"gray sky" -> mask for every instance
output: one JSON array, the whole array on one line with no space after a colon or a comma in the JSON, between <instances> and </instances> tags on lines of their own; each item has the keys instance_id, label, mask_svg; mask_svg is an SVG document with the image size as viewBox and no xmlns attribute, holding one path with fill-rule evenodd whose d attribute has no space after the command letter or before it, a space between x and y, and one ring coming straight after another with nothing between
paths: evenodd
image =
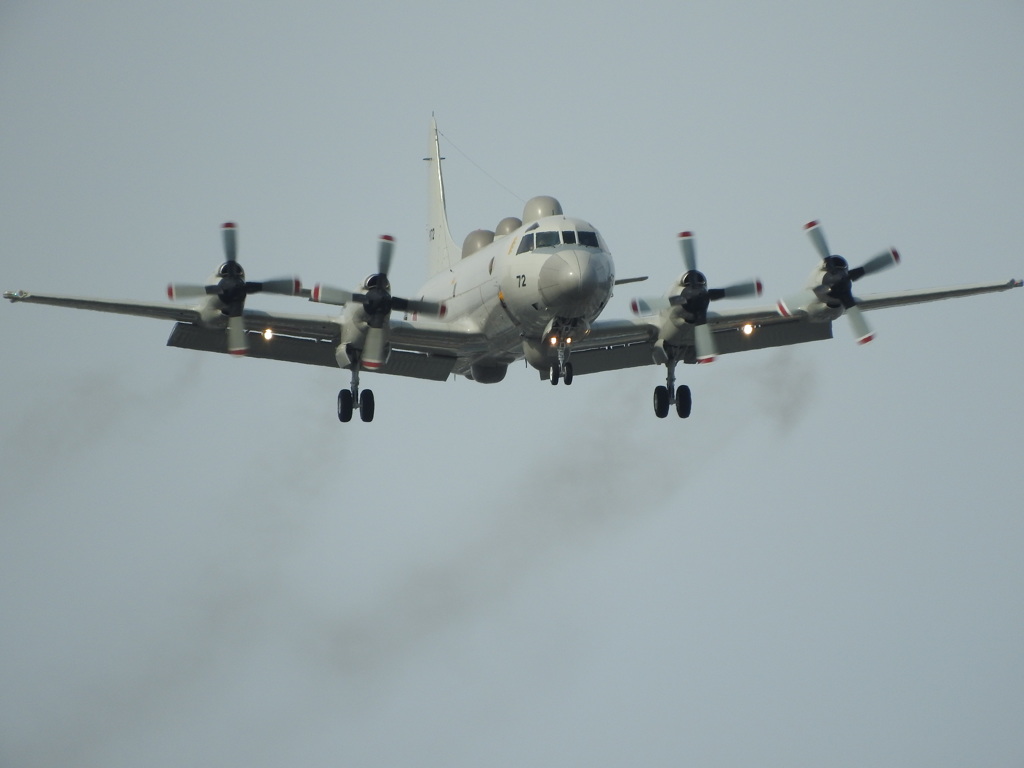
<instances>
[{"instance_id":1,"label":"gray sky","mask_svg":"<svg viewBox=\"0 0 1024 768\"><path fill-rule=\"evenodd\" d=\"M534 765L1019 766L1024 760L1024 525L1020 490L1024 298L1019 292L869 314L879 339L857 349L844 322L832 342L734 356L680 374L695 390L691 420L656 420L648 402L663 373L655 367L581 379L557 390L519 366L499 386L368 378L379 403L375 423L338 425L333 407L344 373L163 348L170 323L4 303L0 423L0 765L18 766ZM415 290L424 275L425 145L432 110L442 129L453 236L520 214L523 198L548 193L602 230L622 275L651 274L644 291L658 295L681 270L674 233L694 229L701 265L713 282L761 276L771 299L794 290L816 262L801 225L820 217L834 249L856 262L895 245L904 265L857 284L862 293L1024 276L1020 230L1024 188L1024 7L1019 3L704 3L446 4L291 4L278 10L234 3L12 2L0 8L0 288L159 300L168 281L200 281L220 263L219 224L238 221L242 262L252 277L291 273L353 287L372 268L378 234L396 235L395 292ZM620 289L606 316L626 315L630 291ZM251 305L302 311L302 303L265 299Z\"/></svg>"}]
</instances>

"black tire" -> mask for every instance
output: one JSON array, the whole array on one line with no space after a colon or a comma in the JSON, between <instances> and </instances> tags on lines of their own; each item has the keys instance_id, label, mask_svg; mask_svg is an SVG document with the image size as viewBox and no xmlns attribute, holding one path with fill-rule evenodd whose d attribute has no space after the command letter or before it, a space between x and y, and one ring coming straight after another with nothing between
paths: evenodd
<instances>
[{"instance_id":1,"label":"black tire","mask_svg":"<svg viewBox=\"0 0 1024 768\"><path fill-rule=\"evenodd\" d=\"M360 392L359 403L359 409L360 417L363 422L370 422L374 419L375 405L374 397L371 390L364 390Z\"/></svg>"},{"instance_id":2,"label":"black tire","mask_svg":"<svg viewBox=\"0 0 1024 768\"><path fill-rule=\"evenodd\" d=\"M351 391L347 389L339 390L338 399L338 419L343 423L351 421L353 411L354 399Z\"/></svg>"},{"instance_id":3,"label":"black tire","mask_svg":"<svg viewBox=\"0 0 1024 768\"><path fill-rule=\"evenodd\" d=\"M668 414L670 406L669 399L669 393L667 387L659 385L654 390L653 402L655 414L659 418L665 418Z\"/></svg>"},{"instance_id":4,"label":"black tire","mask_svg":"<svg viewBox=\"0 0 1024 768\"><path fill-rule=\"evenodd\" d=\"M566 386L571 385L573 380L573 368L571 363L567 362L564 366L563 378Z\"/></svg>"},{"instance_id":5,"label":"black tire","mask_svg":"<svg viewBox=\"0 0 1024 768\"><path fill-rule=\"evenodd\" d=\"M676 411L679 417L684 419L690 416L692 408L692 395L689 387L685 385L678 387L676 394Z\"/></svg>"},{"instance_id":6,"label":"black tire","mask_svg":"<svg viewBox=\"0 0 1024 768\"><path fill-rule=\"evenodd\" d=\"M550 369L549 377L552 385L557 385L559 381L560 375L557 365Z\"/></svg>"}]
</instances>

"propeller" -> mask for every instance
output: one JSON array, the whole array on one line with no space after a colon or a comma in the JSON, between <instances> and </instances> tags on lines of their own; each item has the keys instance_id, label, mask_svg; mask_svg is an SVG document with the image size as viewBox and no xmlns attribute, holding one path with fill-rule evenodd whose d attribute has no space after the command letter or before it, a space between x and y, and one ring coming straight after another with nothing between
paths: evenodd
<instances>
[{"instance_id":1,"label":"propeller","mask_svg":"<svg viewBox=\"0 0 1024 768\"><path fill-rule=\"evenodd\" d=\"M833 307L842 306L844 314L849 318L857 344L865 344L873 340L874 336L852 292L852 283L867 275L897 265L901 259L896 249L890 249L871 258L861 266L851 269L846 259L831 252L819 222L812 221L805 225L805 229L822 260L823 274L821 284L814 289L815 294L821 301Z\"/></svg>"},{"instance_id":2,"label":"propeller","mask_svg":"<svg viewBox=\"0 0 1024 768\"><path fill-rule=\"evenodd\" d=\"M318 283L314 287L310 294L310 301L335 305L344 305L354 302L362 305L368 327L363 346L362 365L369 369L376 369L384 363L388 327L391 311L397 311L445 317L446 307L442 303L396 297L392 295L388 277L395 245L394 237L384 234L379 238L377 272L371 275L364 281L363 292L359 293Z\"/></svg>"},{"instance_id":3,"label":"propeller","mask_svg":"<svg viewBox=\"0 0 1024 768\"><path fill-rule=\"evenodd\" d=\"M230 222L222 225L222 237L226 261L217 270L218 282L204 285L173 283L168 285L168 296L171 300L209 296L216 296L221 305L221 313L227 317L227 344L228 352L235 355L244 355L248 348L244 325L243 313L246 297L250 294L261 292L292 296L300 294L301 284L297 277L286 277L263 281L246 281L244 271L237 260L237 226Z\"/></svg>"},{"instance_id":4,"label":"propeller","mask_svg":"<svg viewBox=\"0 0 1024 768\"><path fill-rule=\"evenodd\" d=\"M631 304L633 312L638 315L650 314L674 307L686 322L694 326L694 340L698 363L711 363L717 355L711 328L707 324L707 313L710 302L726 298L735 298L760 295L763 288L760 280L745 281L720 288L709 288L706 276L697 269L694 237L692 232L686 231L677 235L686 271L678 284L682 290L678 294L657 299L634 299Z\"/></svg>"}]
</instances>

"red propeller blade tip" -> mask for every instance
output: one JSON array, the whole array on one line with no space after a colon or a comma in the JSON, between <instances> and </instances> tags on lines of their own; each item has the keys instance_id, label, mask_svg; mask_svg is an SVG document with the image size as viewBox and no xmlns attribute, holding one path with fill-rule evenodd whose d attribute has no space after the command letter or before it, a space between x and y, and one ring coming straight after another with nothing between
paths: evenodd
<instances>
[{"instance_id":1,"label":"red propeller blade tip","mask_svg":"<svg viewBox=\"0 0 1024 768\"><path fill-rule=\"evenodd\" d=\"M380 240L382 240L390 242L394 242L395 238L393 236L385 234L380 236Z\"/></svg>"},{"instance_id":2,"label":"red propeller blade tip","mask_svg":"<svg viewBox=\"0 0 1024 768\"><path fill-rule=\"evenodd\" d=\"M222 225L222 229L234 229L236 228L236 224L232 222L227 222Z\"/></svg>"},{"instance_id":3,"label":"red propeller blade tip","mask_svg":"<svg viewBox=\"0 0 1024 768\"><path fill-rule=\"evenodd\" d=\"M313 288L311 292L311 298L313 302L320 302L321 286L319 283L316 283Z\"/></svg>"},{"instance_id":4,"label":"red propeller blade tip","mask_svg":"<svg viewBox=\"0 0 1024 768\"><path fill-rule=\"evenodd\" d=\"M763 284L760 280L756 280L756 294L757 296L761 296L763 292Z\"/></svg>"},{"instance_id":5,"label":"red propeller blade tip","mask_svg":"<svg viewBox=\"0 0 1024 768\"><path fill-rule=\"evenodd\" d=\"M805 230L809 230L815 228L819 226L819 221L814 220L809 222L804 226Z\"/></svg>"},{"instance_id":6,"label":"red propeller blade tip","mask_svg":"<svg viewBox=\"0 0 1024 768\"><path fill-rule=\"evenodd\" d=\"M858 345L863 345L873 341L875 337L874 334L870 334L862 338L857 341Z\"/></svg>"},{"instance_id":7,"label":"red propeller blade tip","mask_svg":"<svg viewBox=\"0 0 1024 768\"><path fill-rule=\"evenodd\" d=\"M172 284L168 284L167 289L167 295L169 299L173 301L175 297L174 289Z\"/></svg>"},{"instance_id":8,"label":"red propeller blade tip","mask_svg":"<svg viewBox=\"0 0 1024 768\"><path fill-rule=\"evenodd\" d=\"M690 231L679 232L678 236L680 239L687 238L692 238L694 234Z\"/></svg>"},{"instance_id":9,"label":"red propeller blade tip","mask_svg":"<svg viewBox=\"0 0 1024 768\"><path fill-rule=\"evenodd\" d=\"M901 259L900 255L896 249L892 247L891 252L892 256L895 263L899 264Z\"/></svg>"}]
</instances>

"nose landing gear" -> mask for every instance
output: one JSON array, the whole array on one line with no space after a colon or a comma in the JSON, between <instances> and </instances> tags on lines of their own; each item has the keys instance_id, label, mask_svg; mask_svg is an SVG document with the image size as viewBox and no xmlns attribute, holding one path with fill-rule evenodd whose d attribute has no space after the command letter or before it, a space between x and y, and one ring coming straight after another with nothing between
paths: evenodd
<instances>
[{"instance_id":1,"label":"nose landing gear","mask_svg":"<svg viewBox=\"0 0 1024 768\"><path fill-rule=\"evenodd\" d=\"M556 365L550 369L549 376L552 385L557 385L561 378L567 386L571 385L573 378L573 369L572 364L569 360L573 338L575 323L566 323L554 327L548 335L550 345L556 348L557 360Z\"/></svg>"}]
</instances>

